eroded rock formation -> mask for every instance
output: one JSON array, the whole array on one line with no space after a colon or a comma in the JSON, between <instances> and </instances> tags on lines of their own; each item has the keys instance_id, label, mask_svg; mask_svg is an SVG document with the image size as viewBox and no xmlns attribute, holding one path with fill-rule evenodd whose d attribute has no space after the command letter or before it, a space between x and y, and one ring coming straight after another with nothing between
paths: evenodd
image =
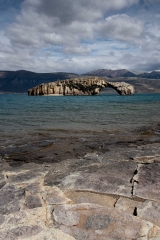
<instances>
[{"instance_id":1,"label":"eroded rock formation","mask_svg":"<svg viewBox=\"0 0 160 240\"><path fill-rule=\"evenodd\" d=\"M107 86L110 87L111 87L117 91L120 95L133 95L134 93L134 86L124 82L107 82Z\"/></svg>"},{"instance_id":2,"label":"eroded rock formation","mask_svg":"<svg viewBox=\"0 0 160 240\"><path fill-rule=\"evenodd\" d=\"M52 95L50 94L57 95L96 95L104 88L108 86L114 89L121 95L130 95L134 94L134 86L131 85L124 82L108 82L101 78L97 77L91 77L87 78L76 78L68 79L61 81L54 82L42 84L28 90L28 94L29 96L34 95L34 96L39 95Z\"/></svg>"}]
</instances>

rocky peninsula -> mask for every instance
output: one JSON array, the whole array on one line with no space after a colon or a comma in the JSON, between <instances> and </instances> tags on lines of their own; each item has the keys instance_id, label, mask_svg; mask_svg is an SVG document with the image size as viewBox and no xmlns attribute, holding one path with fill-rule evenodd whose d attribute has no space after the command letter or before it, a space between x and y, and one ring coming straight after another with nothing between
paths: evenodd
<instances>
[{"instance_id":1,"label":"rocky peninsula","mask_svg":"<svg viewBox=\"0 0 160 240\"><path fill-rule=\"evenodd\" d=\"M96 77L89 77L85 78L75 78L67 79L62 81L58 81L49 83L41 84L28 90L28 95L30 96L45 95L97 95L103 88L110 87L114 89L121 95L133 95L134 93L134 86L130 84L123 82L108 82L102 78Z\"/></svg>"}]
</instances>

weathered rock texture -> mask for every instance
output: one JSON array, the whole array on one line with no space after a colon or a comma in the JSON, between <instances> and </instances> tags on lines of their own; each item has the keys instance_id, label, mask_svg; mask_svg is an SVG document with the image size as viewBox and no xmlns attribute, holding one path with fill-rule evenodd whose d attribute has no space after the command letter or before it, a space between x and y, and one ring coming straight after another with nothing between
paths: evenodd
<instances>
[{"instance_id":1,"label":"weathered rock texture","mask_svg":"<svg viewBox=\"0 0 160 240\"><path fill-rule=\"evenodd\" d=\"M107 86L110 87L111 87L117 91L120 95L133 95L134 93L134 89L133 85L127 84L129 83L121 82L107 82Z\"/></svg>"},{"instance_id":2,"label":"weathered rock texture","mask_svg":"<svg viewBox=\"0 0 160 240\"><path fill-rule=\"evenodd\" d=\"M130 95L134 94L134 87L131 85L124 82L108 82L101 78L95 77L90 77L88 78L77 78L69 79L62 81L53 82L39 85L35 87L28 90L28 95L52 95L50 94L57 95L96 95L104 88L108 86L114 89L121 95Z\"/></svg>"},{"instance_id":3,"label":"weathered rock texture","mask_svg":"<svg viewBox=\"0 0 160 240\"><path fill-rule=\"evenodd\" d=\"M160 142L138 144L131 142L128 146L124 145L110 146L108 151L101 152L97 151L89 153L82 157L76 158L70 158L48 163L24 163L20 166L20 159L18 159L18 165L12 165L12 161L9 155L3 156L0 162L0 239L5 240L18 240L22 239L29 240L113 240L160 240L160 166ZM41 156L50 152L54 154L54 146L49 143L47 146L42 143L38 151L32 143L31 154L34 155L34 151ZM24 145L23 154L28 154Z\"/></svg>"}]
</instances>

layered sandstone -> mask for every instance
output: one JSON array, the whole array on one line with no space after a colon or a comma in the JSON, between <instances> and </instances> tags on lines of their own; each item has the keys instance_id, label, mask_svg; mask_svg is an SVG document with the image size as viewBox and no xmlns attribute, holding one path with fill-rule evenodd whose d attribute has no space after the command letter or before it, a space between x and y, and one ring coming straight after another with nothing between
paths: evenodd
<instances>
[{"instance_id":1,"label":"layered sandstone","mask_svg":"<svg viewBox=\"0 0 160 240\"><path fill-rule=\"evenodd\" d=\"M28 90L28 94L29 96L34 95L34 96L39 95L97 95L104 88L108 86L114 89L121 95L130 95L134 94L134 87L131 85L124 82L108 82L101 78L97 77L91 77L87 78L77 78L67 79L62 81L58 81L49 83L42 84Z\"/></svg>"}]
</instances>

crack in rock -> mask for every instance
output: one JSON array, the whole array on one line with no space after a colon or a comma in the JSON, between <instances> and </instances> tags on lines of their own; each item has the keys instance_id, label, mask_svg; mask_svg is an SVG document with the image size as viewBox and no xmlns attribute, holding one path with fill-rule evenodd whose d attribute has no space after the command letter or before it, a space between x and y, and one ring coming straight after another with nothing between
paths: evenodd
<instances>
[{"instance_id":1,"label":"crack in rock","mask_svg":"<svg viewBox=\"0 0 160 240\"><path fill-rule=\"evenodd\" d=\"M137 164L137 167L135 171L134 172L133 176L130 181L130 182L132 185L131 191L131 195L132 197L135 196L135 191L137 186L139 182L138 180L138 176L141 165L142 164Z\"/></svg>"}]
</instances>

